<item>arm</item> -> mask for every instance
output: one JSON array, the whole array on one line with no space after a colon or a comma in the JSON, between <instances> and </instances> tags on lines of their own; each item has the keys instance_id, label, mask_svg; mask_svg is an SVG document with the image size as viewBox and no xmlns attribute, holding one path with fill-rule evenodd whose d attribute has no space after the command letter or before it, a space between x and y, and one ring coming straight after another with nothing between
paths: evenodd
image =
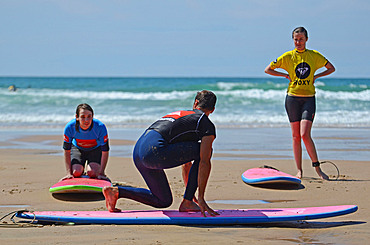
<instances>
[{"instance_id":1,"label":"arm","mask_svg":"<svg viewBox=\"0 0 370 245\"><path fill-rule=\"evenodd\" d=\"M290 75L282 72L276 71L273 69L272 70L270 63L265 69L264 71L266 71L264 72L270 75L282 77L286 78L290 80L289 76Z\"/></svg>"},{"instance_id":2,"label":"arm","mask_svg":"<svg viewBox=\"0 0 370 245\"><path fill-rule=\"evenodd\" d=\"M199 165L198 184L198 198L199 206L203 215L206 216L204 211L207 211L210 215L214 216L219 214L218 213L211 209L207 204L204 198L206 188L211 169L211 164L212 146L215 136L211 135L212 136L204 136L202 139L200 149L200 161Z\"/></svg>"},{"instance_id":3,"label":"arm","mask_svg":"<svg viewBox=\"0 0 370 245\"><path fill-rule=\"evenodd\" d=\"M187 186L189 175L190 170L192 166L192 162L188 162L182 165L182 175L185 187L186 186ZM196 203L198 203L198 201L196 197L194 195L193 200Z\"/></svg>"},{"instance_id":4,"label":"arm","mask_svg":"<svg viewBox=\"0 0 370 245\"><path fill-rule=\"evenodd\" d=\"M334 72L335 71L335 67L328 61L326 65L325 66L326 70L320 73L315 75L314 78L314 82L317 78L321 77L326 76Z\"/></svg>"},{"instance_id":5,"label":"arm","mask_svg":"<svg viewBox=\"0 0 370 245\"><path fill-rule=\"evenodd\" d=\"M106 128L104 124L102 124L99 139L100 142L104 142L101 146L102 154L100 164L100 171L97 178L110 181L108 177L106 176L105 172L105 168L106 168L109 156L109 146L108 133Z\"/></svg>"},{"instance_id":6,"label":"arm","mask_svg":"<svg viewBox=\"0 0 370 245\"><path fill-rule=\"evenodd\" d=\"M71 151L69 150L64 150L64 158L65 162L66 170L67 175L61 179L61 180L73 178L71 163Z\"/></svg>"},{"instance_id":7,"label":"arm","mask_svg":"<svg viewBox=\"0 0 370 245\"><path fill-rule=\"evenodd\" d=\"M106 176L105 172L105 168L106 168L109 156L109 151L102 151L101 164L100 172L98 176L99 179L104 179L109 180Z\"/></svg>"},{"instance_id":8,"label":"arm","mask_svg":"<svg viewBox=\"0 0 370 245\"><path fill-rule=\"evenodd\" d=\"M74 120L72 120L65 126L64 130L63 139L64 159L66 170L67 175L61 179L61 180L73 178L73 173L71 161L71 151L72 141L75 134L74 127Z\"/></svg>"}]
</instances>

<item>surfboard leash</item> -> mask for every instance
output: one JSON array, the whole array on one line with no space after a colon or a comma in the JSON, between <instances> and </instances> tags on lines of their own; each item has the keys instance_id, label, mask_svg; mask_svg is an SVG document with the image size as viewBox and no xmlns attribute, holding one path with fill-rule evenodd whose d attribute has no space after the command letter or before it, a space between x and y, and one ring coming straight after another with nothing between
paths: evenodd
<instances>
[{"instance_id":1,"label":"surfboard leash","mask_svg":"<svg viewBox=\"0 0 370 245\"><path fill-rule=\"evenodd\" d=\"M337 175L335 179L334 178L335 181L338 180L338 179L340 175L339 168L336 166L337 165L330 161L321 161L323 162L319 162L321 163L319 164L328 163L332 164L335 168L337 172Z\"/></svg>"},{"instance_id":2,"label":"surfboard leash","mask_svg":"<svg viewBox=\"0 0 370 245\"><path fill-rule=\"evenodd\" d=\"M30 227L28 226L35 227L43 227L43 225L33 223L36 219L34 212L29 210L24 209L22 210L13 211L7 214L0 218L0 227L8 227L12 226L23 227ZM15 221L14 217L19 213L23 213L24 212L32 213L34 217L33 218L30 222L28 222L22 221L22 223ZM10 220L14 223L10 224L4 220L4 219L9 216L11 215Z\"/></svg>"},{"instance_id":3,"label":"surfboard leash","mask_svg":"<svg viewBox=\"0 0 370 245\"><path fill-rule=\"evenodd\" d=\"M264 165L259 168L266 168L275 170L279 171L279 170L271 166L267 165Z\"/></svg>"}]
</instances>

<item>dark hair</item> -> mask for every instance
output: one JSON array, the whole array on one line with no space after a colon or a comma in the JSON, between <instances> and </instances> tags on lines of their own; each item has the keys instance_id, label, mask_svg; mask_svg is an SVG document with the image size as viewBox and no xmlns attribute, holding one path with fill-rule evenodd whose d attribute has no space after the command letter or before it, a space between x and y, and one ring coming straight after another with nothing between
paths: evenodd
<instances>
[{"instance_id":1,"label":"dark hair","mask_svg":"<svg viewBox=\"0 0 370 245\"><path fill-rule=\"evenodd\" d=\"M306 38L308 38L308 34L307 30L303 27L298 27L294 29L292 33L292 38L294 37L294 33L302 33L304 34Z\"/></svg>"},{"instance_id":2,"label":"dark hair","mask_svg":"<svg viewBox=\"0 0 370 245\"><path fill-rule=\"evenodd\" d=\"M217 100L216 95L212 92L207 90L203 90L199 92L197 92L196 98L194 99L199 101L198 106L203 109L209 110L213 110L215 108L216 100Z\"/></svg>"},{"instance_id":3,"label":"dark hair","mask_svg":"<svg viewBox=\"0 0 370 245\"><path fill-rule=\"evenodd\" d=\"M91 111L93 117L94 113L94 112L92 108L89 104L85 103L81 103L83 104L79 104L76 109L76 114L78 118L80 114L80 111L81 109ZM80 124L80 123L77 119L76 122L75 128L77 132L79 132ZM90 129L92 126L91 124Z\"/></svg>"}]
</instances>

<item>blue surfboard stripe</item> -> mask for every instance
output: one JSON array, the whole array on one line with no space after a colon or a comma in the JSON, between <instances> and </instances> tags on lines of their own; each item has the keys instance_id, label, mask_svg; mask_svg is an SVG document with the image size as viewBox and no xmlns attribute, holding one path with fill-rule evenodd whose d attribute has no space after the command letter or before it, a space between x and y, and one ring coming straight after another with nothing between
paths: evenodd
<instances>
[{"instance_id":1,"label":"blue surfboard stripe","mask_svg":"<svg viewBox=\"0 0 370 245\"><path fill-rule=\"evenodd\" d=\"M299 184L301 183L301 180L297 178L295 178L283 176L265 177L253 179L249 179L244 176L244 174L241 175L243 181L248 184L260 184L272 182L279 181L286 181L293 182Z\"/></svg>"}]
</instances>

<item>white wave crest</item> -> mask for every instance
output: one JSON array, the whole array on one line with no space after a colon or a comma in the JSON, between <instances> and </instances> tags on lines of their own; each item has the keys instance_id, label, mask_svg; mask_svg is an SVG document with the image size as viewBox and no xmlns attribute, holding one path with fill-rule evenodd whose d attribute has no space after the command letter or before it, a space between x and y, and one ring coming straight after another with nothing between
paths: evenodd
<instances>
[{"instance_id":1,"label":"white wave crest","mask_svg":"<svg viewBox=\"0 0 370 245\"><path fill-rule=\"evenodd\" d=\"M320 89L316 89L317 95L319 97L324 99L339 100L353 100L366 101L370 101L370 90L365 90L357 92L353 92L335 91L337 92L329 91L325 91Z\"/></svg>"},{"instance_id":2,"label":"white wave crest","mask_svg":"<svg viewBox=\"0 0 370 245\"><path fill-rule=\"evenodd\" d=\"M22 90L15 94L14 92L14 96L28 96L38 98L71 98L90 99L92 98L102 100L173 100L181 98L185 99L190 97L194 97L195 92L191 91L182 91L160 92L137 92L139 93L129 92L111 91L107 92L85 91L59 90L59 91L44 89L40 90Z\"/></svg>"},{"instance_id":3,"label":"white wave crest","mask_svg":"<svg viewBox=\"0 0 370 245\"><path fill-rule=\"evenodd\" d=\"M216 109L216 113L211 114L210 118L215 124L228 125L253 126L259 127L270 126L279 126L284 125L289 126L288 119L284 111L275 113L267 112L262 110L251 113L233 112L227 112L221 111L218 113ZM334 111L319 111L316 115L314 124L317 126L331 126L329 127L342 126L348 127L357 126L365 126L370 127L370 111L361 111L338 110ZM64 125L68 122L73 119L73 115L61 114L52 114L46 113L28 114L13 112L15 113L7 113L0 117L0 125L24 125L35 126L47 124L50 125ZM164 113L160 113L152 111L151 113L140 113L138 112L134 114L130 113L114 114L102 113L93 116L108 125L115 125L117 126L131 124L140 124L149 125L160 117Z\"/></svg>"},{"instance_id":4,"label":"white wave crest","mask_svg":"<svg viewBox=\"0 0 370 245\"><path fill-rule=\"evenodd\" d=\"M239 88L243 89L243 88L247 89L249 88L258 87L259 84L258 83L246 82L217 82L217 88L219 88L221 90L231 90ZM267 83L269 87L274 88L286 88L287 86L287 84L283 83L278 83L270 81L267 82Z\"/></svg>"},{"instance_id":5,"label":"white wave crest","mask_svg":"<svg viewBox=\"0 0 370 245\"><path fill-rule=\"evenodd\" d=\"M315 83L315 87L325 87L326 85L324 82L320 81L315 81L314 85Z\"/></svg>"},{"instance_id":6,"label":"white wave crest","mask_svg":"<svg viewBox=\"0 0 370 245\"><path fill-rule=\"evenodd\" d=\"M234 83L228 82L218 82L217 85L218 88L222 90L232 90L232 89L237 87L248 88L256 86L254 85L256 84L250 83L244 83L246 82L241 83L237 83L233 82Z\"/></svg>"},{"instance_id":7,"label":"white wave crest","mask_svg":"<svg viewBox=\"0 0 370 245\"><path fill-rule=\"evenodd\" d=\"M366 89L369 87L365 84L355 84L351 83L350 85L349 83L349 87L353 88L357 88Z\"/></svg>"},{"instance_id":8,"label":"white wave crest","mask_svg":"<svg viewBox=\"0 0 370 245\"><path fill-rule=\"evenodd\" d=\"M224 96L230 96L235 98L246 99L250 98L255 99L259 99L264 100L262 99L275 100L280 100L284 99L285 95L286 95L285 90L271 90L255 89L251 89L249 90L243 90L223 91L219 91L218 90L217 95Z\"/></svg>"}]
</instances>

